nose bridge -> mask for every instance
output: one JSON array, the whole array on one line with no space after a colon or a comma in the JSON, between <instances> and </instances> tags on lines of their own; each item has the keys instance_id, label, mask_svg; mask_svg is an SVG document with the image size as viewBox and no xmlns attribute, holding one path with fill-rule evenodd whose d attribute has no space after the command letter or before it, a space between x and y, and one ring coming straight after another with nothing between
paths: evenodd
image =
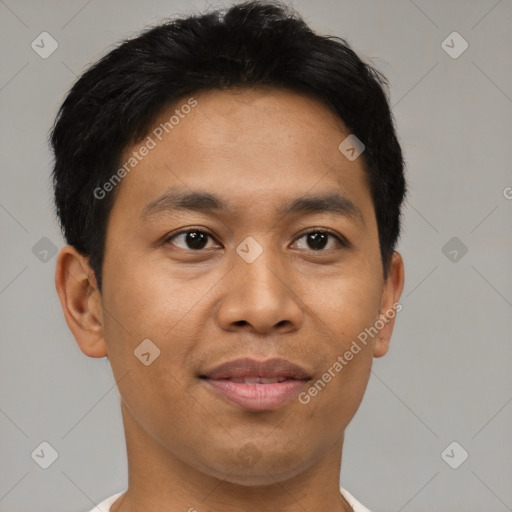
<instances>
[{"instance_id":1,"label":"nose bridge","mask_svg":"<svg viewBox=\"0 0 512 512\"><path fill-rule=\"evenodd\" d=\"M219 311L219 321L224 329L230 329L235 325L250 324L256 331L263 331L287 325L288 329L297 328L302 320L302 312L294 291L290 282L291 274L278 251L270 247L270 238L259 237L259 242L254 239L245 239L237 248L233 260L234 267Z\"/></svg>"},{"instance_id":2,"label":"nose bridge","mask_svg":"<svg viewBox=\"0 0 512 512\"><path fill-rule=\"evenodd\" d=\"M236 263L239 267L243 285L242 290L244 294L258 296L262 299L267 298L273 300L281 300L287 292L287 288L284 283L286 282L286 273L279 261L279 256L267 246L255 260L250 263L244 260Z\"/></svg>"},{"instance_id":3,"label":"nose bridge","mask_svg":"<svg viewBox=\"0 0 512 512\"><path fill-rule=\"evenodd\" d=\"M265 236L257 236L258 240L250 236L240 243L236 249L236 257L233 264L237 267L235 271L241 280L242 287L239 291L241 295L249 296L260 301L269 300L274 301L283 299L286 294L284 287L283 281L286 281L285 268L281 261L281 256L272 244L272 236Z\"/></svg>"}]
</instances>

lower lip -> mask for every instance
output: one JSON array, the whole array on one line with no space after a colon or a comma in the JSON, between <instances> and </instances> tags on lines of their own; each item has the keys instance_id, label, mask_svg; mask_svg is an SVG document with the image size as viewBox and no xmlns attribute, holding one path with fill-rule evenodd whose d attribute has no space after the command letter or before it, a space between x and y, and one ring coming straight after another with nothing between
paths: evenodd
<instances>
[{"instance_id":1,"label":"lower lip","mask_svg":"<svg viewBox=\"0 0 512 512\"><path fill-rule=\"evenodd\" d=\"M289 380L278 383L270 384L251 384L239 383L224 379L210 379L202 379L210 388L219 393L231 402L236 404L241 407L252 410L271 410L276 409L295 398L307 382L304 380Z\"/></svg>"}]
</instances>

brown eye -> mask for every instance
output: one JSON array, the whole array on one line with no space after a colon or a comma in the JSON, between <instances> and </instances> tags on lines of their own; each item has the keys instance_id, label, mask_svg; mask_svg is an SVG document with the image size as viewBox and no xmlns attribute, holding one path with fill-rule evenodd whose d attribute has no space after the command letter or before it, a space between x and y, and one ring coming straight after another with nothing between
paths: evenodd
<instances>
[{"instance_id":1,"label":"brown eye","mask_svg":"<svg viewBox=\"0 0 512 512\"><path fill-rule=\"evenodd\" d=\"M323 251L327 247L328 250L329 248L328 246L330 238L334 240L335 246L330 248L342 247L347 247L348 243L338 236L328 231L322 230L314 230L316 231L311 231L302 235L298 240L305 239L305 245L307 246L302 248L309 249L315 251Z\"/></svg>"},{"instance_id":2,"label":"brown eye","mask_svg":"<svg viewBox=\"0 0 512 512\"><path fill-rule=\"evenodd\" d=\"M200 250L204 249L208 243L208 239L212 238L210 234L200 230L194 229L180 232L173 235L166 240L166 243L171 243L183 249ZM175 243L174 240L180 240L183 245L181 246Z\"/></svg>"}]
</instances>

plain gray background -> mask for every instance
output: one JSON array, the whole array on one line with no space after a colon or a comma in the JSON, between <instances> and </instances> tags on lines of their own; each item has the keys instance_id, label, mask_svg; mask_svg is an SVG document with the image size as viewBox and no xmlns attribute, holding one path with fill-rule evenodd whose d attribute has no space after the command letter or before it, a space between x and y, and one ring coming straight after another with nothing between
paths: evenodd
<instances>
[{"instance_id":1,"label":"plain gray background","mask_svg":"<svg viewBox=\"0 0 512 512\"><path fill-rule=\"evenodd\" d=\"M410 193L404 211L404 229L399 248L405 259L406 283L390 353L376 362L364 401L346 434L341 483L372 511L503 512L512 510L512 264L512 143L512 59L512 5L510 0L453 1L297 0L292 3L317 32L345 37L360 56L382 70L390 80L391 102L407 164ZM81 353L65 324L54 288L55 257L50 249L64 244L53 215L49 176L52 158L47 145L47 134L60 103L78 75L122 38L134 36L140 29L165 17L208 8L207 1L56 1L0 0L1 77L0 82L2 185L0 195L1 254L0 279L1 333L0 410L0 512L83 511L127 486L126 457L118 394L107 359L91 359ZM59 43L56 52L43 60L30 45L45 30ZM59 456L47 470L39 466L31 455L44 440L54 448ZM458 53L464 45L455 30L470 46L455 59L444 50ZM466 450L469 456L456 470L449 466L459 464Z\"/></svg>"}]
</instances>

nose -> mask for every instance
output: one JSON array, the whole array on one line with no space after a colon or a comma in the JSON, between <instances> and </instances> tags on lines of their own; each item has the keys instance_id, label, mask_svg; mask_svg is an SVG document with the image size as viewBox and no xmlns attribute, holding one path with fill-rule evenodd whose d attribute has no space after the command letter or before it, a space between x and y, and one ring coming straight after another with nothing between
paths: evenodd
<instances>
[{"instance_id":1,"label":"nose","mask_svg":"<svg viewBox=\"0 0 512 512\"><path fill-rule=\"evenodd\" d=\"M217 321L222 329L230 331L245 329L255 333L264 334L282 334L299 329L303 322L304 315L300 293L293 281L291 267L287 268L283 262L279 263L272 255L270 250L264 249L261 255L253 263L248 263L235 254L234 261L235 268L227 275L223 283L224 288L221 301L217 311Z\"/></svg>"}]
</instances>

